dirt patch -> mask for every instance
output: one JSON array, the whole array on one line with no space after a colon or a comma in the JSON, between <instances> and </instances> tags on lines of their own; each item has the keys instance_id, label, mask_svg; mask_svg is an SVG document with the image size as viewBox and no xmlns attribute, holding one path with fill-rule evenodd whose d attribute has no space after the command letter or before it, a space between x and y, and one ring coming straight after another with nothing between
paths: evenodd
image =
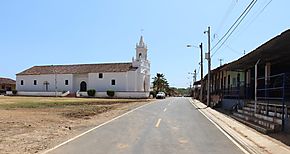
<instances>
[{"instance_id":1,"label":"dirt patch","mask_svg":"<svg viewBox=\"0 0 290 154\"><path fill-rule=\"evenodd\" d=\"M113 109L113 106L108 106L102 105L104 106L98 106L88 107L71 111L64 113L62 114L66 117L71 118L82 118L87 119L98 114L106 112Z\"/></svg>"},{"instance_id":2,"label":"dirt patch","mask_svg":"<svg viewBox=\"0 0 290 154\"><path fill-rule=\"evenodd\" d=\"M53 147L79 134L126 112L144 104L148 103L148 101L144 100L136 102L137 100L128 102L124 101L119 102L115 100L112 100L113 103L109 103L109 100L104 101L108 103L96 103L101 101L93 100L93 103L89 98L88 102L81 100L81 103L78 99L73 105L69 103L65 105L60 105L55 106L51 105L33 108L23 107L18 108L14 103L13 108L0 107L0 149L1 153L14 153L18 154L35 153L39 153L45 150ZM5 97L0 97L0 105L1 107L1 99L4 98L6 99L2 104L12 104L16 101ZM71 101L63 99L66 103ZM55 103L53 101L49 100L51 103ZM42 98L34 98L40 100ZM33 98L29 98L30 101ZM10 102L6 103L6 100Z\"/></svg>"}]
</instances>

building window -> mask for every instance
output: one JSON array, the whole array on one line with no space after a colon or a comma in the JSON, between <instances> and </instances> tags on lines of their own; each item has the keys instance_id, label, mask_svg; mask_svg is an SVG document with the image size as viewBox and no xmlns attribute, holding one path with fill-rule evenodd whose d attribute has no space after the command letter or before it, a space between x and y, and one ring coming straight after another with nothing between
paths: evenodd
<instances>
[{"instance_id":1,"label":"building window","mask_svg":"<svg viewBox=\"0 0 290 154\"><path fill-rule=\"evenodd\" d=\"M115 85L116 83L114 79L112 80L111 81L111 85Z\"/></svg>"},{"instance_id":2,"label":"building window","mask_svg":"<svg viewBox=\"0 0 290 154\"><path fill-rule=\"evenodd\" d=\"M237 86L236 79L237 78L232 78L232 84L235 88Z\"/></svg>"},{"instance_id":3,"label":"building window","mask_svg":"<svg viewBox=\"0 0 290 154\"><path fill-rule=\"evenodd\" d=\"M24 85L24 81L23 80L19 81L22 83L19 84Z\"/></svg>"},{"instance_id":4,"label":"building window","mask_svg":"<svg viewBox=\"0 0 290 154\"><path fill-rule=\"evenodd\" d=\"M37 85L37 80L34 80L34 85Z\"/></svg>"},{"instance_id":5,"label":"building window","mask_svg":"<svg viewBox=\"0 0 290 154\"><path fill-rule=\"evenodd\" d=\"M69 81L67 80L65 80L65 85L68 85L69 83Z\"/></svg>"},{"instance_id":6,"label":"building window","mask_svg":"<svg viewBox=\"0 0 290 154\"><path fill-rule=\"evenodd\" d=\"M103 78L103 73L99 73L99 78Z\"/></svg>"}]
</instances>

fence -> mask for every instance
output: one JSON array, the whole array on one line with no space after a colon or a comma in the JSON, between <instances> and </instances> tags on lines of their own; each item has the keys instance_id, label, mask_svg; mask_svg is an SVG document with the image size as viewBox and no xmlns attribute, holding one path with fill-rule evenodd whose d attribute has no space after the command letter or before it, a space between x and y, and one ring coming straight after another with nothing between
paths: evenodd
<instances>
[{"instance_id":1,"label":"fence","mask_svg":"<svg viewBox=\"0 0 290 154\"><path fill-rule=\"evenodd\" d=\"M223 98L239 99L237 100L244 99L245 97L245 87L243 86L244 84L244 82L240 82L236 84L238 85L234 87L232 86L229 87L231 88L225 88L223 91Z\"/></svg>"},{"instance_id":2,"label":"fence","mask_svg":"<svg viewBox=\"0 0 290 154\"><path fill-rule=\"evenodd\" d=\"M267 109L266 109L268 112L269 102L270 100L272 104L274 102L282 105L282 117L281 115L282 121L282 127L284 130L285 116L285 108L287 108L285 104L285 99L286 79L286 75L285 73L281 73L281 74L274 75L266 77L262 77L257 79L258 84L257 91L257 99L260 100L266 101L267 105Z\"/></svg>"}]
</instances>

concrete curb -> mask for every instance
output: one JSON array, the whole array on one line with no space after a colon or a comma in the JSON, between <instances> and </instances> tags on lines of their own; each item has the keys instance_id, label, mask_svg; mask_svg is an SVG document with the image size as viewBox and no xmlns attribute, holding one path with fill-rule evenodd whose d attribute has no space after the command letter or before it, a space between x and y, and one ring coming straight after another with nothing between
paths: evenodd
<instances>
[{"instance_id":1,"label":"concrete curb","mask_svg":"<svg viewBox=\"0 0 290 154\"><path fill-rule=\"evenodd\" d=\"M216 111L216 110L209 108L204 104L197 100L194 100L190 99L191 104L196 108L207 118L222 131L225 131L225 135L230 139L231 137L233 142L238 142L239 145L236 145L245 153L255 153L259 154L260 153L262 154L266 153L270 154L274 153L283 154L289 154L290 152L290 147L266 135L262 134L251 128L239 122L228 116ZM241 147L238 146L240 145Z\"/></svg>"}]
</instances>

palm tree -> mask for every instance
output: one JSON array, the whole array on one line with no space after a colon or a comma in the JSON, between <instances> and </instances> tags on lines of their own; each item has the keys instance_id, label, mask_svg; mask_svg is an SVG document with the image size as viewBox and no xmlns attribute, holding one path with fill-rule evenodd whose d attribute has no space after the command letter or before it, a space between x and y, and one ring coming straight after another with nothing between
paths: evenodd
<instances>
[{"instance_id":1,"label":"palm tree","mask_svg":"<svg viewBox=\"0 0 290 154\"><path fill-rule=\"evenodd\" d=\"M153 80L153 89L157 92L164 91L162 92L167 92L167 91L169 88L169 84L166 78L165 79L165 75L161 73L157 73L156 76L157 77L152 78Z\"/></svg>"}]
</instances>

